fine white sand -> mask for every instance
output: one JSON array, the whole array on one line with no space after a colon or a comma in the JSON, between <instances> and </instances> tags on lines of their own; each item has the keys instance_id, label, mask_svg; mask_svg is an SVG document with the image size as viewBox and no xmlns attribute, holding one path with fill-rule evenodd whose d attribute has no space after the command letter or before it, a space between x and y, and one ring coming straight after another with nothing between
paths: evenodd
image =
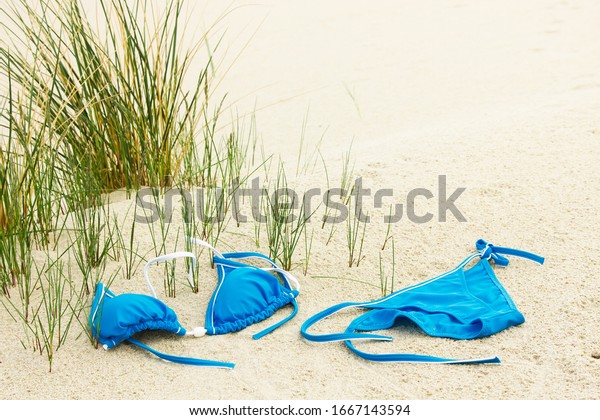
<instances>
[{"instance_id":1,"label":"fine white sand","mask_svg":"<svg viewBox=\"0 0 600 420\"><path fill-rule=\"evenodd\" d=\"M394 227L396 288L405 287L450 269L474 250L474 242L481 236L496 244L536 252L548 258L544 267L515 257L508 268L495 270L527 322L485 339L465 341L431 338L411 328L393 330L394 343L361 344L361 348L382 352L413 352L452 357L500 356L501 366L378 364L357 358L342 343L314 344L301 339L299 327L312 314L338 302L379 298L379 256L386 232L380 209L367 227L361 266L348 269L345 224L339 225L329 246L324 244L328 235L315 220L308 228L315 231L310 266L306 277L299 266L292 271L301 281L300 312L294 320L257 342L250 336L290 312L284 308L270 320L234 334L193 339L160 334L144 335L143 340L157 349L169 353L236 362L235 370L204 369L165 363L132 346L122 345L108 352L94 349L77 328L56 355L52 374L47 372L47 359L22 348L22 328L0 309L0 398L9 399L344 399L594 399L600 396L600 361L591 355L600 352L599 222L600 192L600 3L591 0L457 1L293 2L268 1L235 9L219 26L228 30L224 43L231 68L223 77L217 93L229 92L228 101L243 116L255 109L264 154L283 157L291 180L295 178L303 118L308 115L302 164L310 164L296 182L300 189L327 188L322 163L313 166L310 155L321 138L320 149L333 185L338 185L344 154L351 144L356 176L362 176L364 189L393 188L395 202L406 204L406 193L415 188L430 188L436 197L418 200L416 214L433 213L432 222L415 224L405 216ZM201 292L197 295L180 286L177 298L167 300L187 326L200 324L217 278L204 253L202 259ZM449 212L447 222L438 221L437 194L438 174L447 176L449 195L458 187L467 188L456 202L467 222L458 222ZM253 224L231 225L222 239L223 250L256 250ZM202 28L223 11L221 1L197 7L193 19ZM139 269L132 280L116 279L112 288L116 292L147 292ZM324 322L319 331L340 331L357 312L349 311ZM115 196L113 208L122 218L133 203ZM391 270L390 244L381 254L385 268ZM150 238L139 232L140 249L149 250ZM154 277L157 285L162 283L158 269ZM264 236L259 251L267 252ZM173 233L182 224L175 219ZM301 245L296 262L302 263Z\"/></svg>"}]
</instances>

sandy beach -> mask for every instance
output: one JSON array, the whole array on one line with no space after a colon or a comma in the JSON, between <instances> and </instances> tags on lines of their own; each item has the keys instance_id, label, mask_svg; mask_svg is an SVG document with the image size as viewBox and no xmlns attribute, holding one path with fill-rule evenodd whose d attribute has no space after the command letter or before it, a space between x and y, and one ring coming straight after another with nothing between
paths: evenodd
<instances>
[{"instance_id":1,"label":"sandy beach","mask_svg":"<svg viewBox=\"0 0 600 420\"><path fill-rule=\"evenodd\" d=\"M280 156L295 190L327 189L323 160L332 184L337 186L348 150L354 165L353 178L362 178L363 188L394 190L381 209L369 207L372 220L366 226L361 265L349 268L345 222L337 226L328 245L330 230L315 219L307 227L314 235L308 272L303 274L304 247L301 242L291 270L301 283L298 316L260 341L250 336L290 313L290 307L278 311L272 319L233 334L179 339L166 333L143 335L144 342L165 353L236 362L233 371L168 364L127 343L109 351L93 348L77 324L55 356L52 374L48 372L47 360L22 346L23 328L0 306L0 399L599 399L600 390L600 344L600 217L600 3L589 0L506 2L459 0L445 2L291 2L267 1L255 5L235 1L216 31L225 31L220 83L214 96L225 95L232 117L250 115L255 109L258 138L257 154ZM485 339L462 341L430 337L413 327L391 329L392 343L362 343L359 348L375 352L401 352L472 358L498 355L501 365L444 365L375 363L358 358L341 343L314 344L301 338L300 326L310 316L338 302L371 300L380 297L380 258L387 272L394 270L396 291L453 268L475 250L475 241L480 237L502 246L534 252L547 258L543 266L515 257L507 268L496 267L496 274L527 321ZM201 254L200 293L181 287L176 298L161 297L177 312L183 325L200 325L217 280L206 253ZM388 226L382 221L390 203L407 204L407 194L416 187L433 191L433 199L418 198L415 214L433 214L427 223L412 222L406 214L391 226L395 249L392 267L390 242L382 252ZM254 223L230 224L218 243L221 250L269 252L264 240L256 247ZM448 195L460 187L465 189L455 202L465 219L464 223L448 211L443 222L438 209L439 175L445 176ZM141 266L130 280L118 277L110 288L116 293L147 293ZM197 4L191 17L201 30L223 12L223 3ZM359 312L350 310L320 323L316 332L342 331ZM111 195L111 207L119 219L131 220L134 202L119 191ZM141 250L147 253L152 245L150 235L142 229L135 235ZM175 215L167 249L173 250L181 216ZM154 282L161 285L160 270L155 270ZM108 273L122 264L109 261Z\"/></svg>"}]
</instances>

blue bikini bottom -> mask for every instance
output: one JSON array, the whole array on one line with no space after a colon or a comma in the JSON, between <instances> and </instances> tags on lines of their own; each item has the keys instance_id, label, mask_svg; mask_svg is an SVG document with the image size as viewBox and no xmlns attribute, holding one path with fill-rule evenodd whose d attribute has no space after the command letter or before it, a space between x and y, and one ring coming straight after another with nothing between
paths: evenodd
<instances>
[{"instance_id":1,"label":"blue bikini bottom","mask_svg":"<svg viewBox=\"0 0 600 420\"><path fill-rule=\"evenodd\" d=\"M397 326L408 320L414 323L430 336L451 338L464 340L485 337L524 322L524 318L517 308L507 292L499 282L489 261L493 261L498 266L506 266L509 262L505 255L522 257L543 264L545 258L520 250L495 246L481 239L476 242L478 252L469 256L453 270L431 279L395 292L383 298L367 302L346 302L328 308L306 320L302 326L301 333L308 340L316 342L343 341L352 352L368 360L381 362L444 363L500 363L499 357L475 359L453 359L417 354L372 354L357 349L353 342L357 340L374 340L391 341L391 337L372 333ZM309 328L318 322L347 308L357 308L367 310L350 323L344 332L331 334L313 334L308 332ZM464 268L474 259L480 259L475 265L468 269Z\"/></svg>"}]
</instances>

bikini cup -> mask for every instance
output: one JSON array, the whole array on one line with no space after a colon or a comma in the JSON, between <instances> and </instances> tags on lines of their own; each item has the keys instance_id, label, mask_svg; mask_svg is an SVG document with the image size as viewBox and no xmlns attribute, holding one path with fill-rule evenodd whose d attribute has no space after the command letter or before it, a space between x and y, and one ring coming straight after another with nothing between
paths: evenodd
<instances>
[{"instance_id":1,"label":"bikini cup","mask_svg":"<svg viewBox=\"0 0 600 420\"><path fill-rule=\"evenodd\" d=\"M132 338L134 334L147 330L164 330L180 336L191 335L198 336L203 335L196 329L189 332L179 323L176 313L163 302L151 296L138 294L127 294L115 295L103 283L97 283L88 322L93 337L107 350L115 347L121 343L126 341L150 352L159 358L176 363L199 366L206 366L224 368L233 368L235 364L195 358L176 356L162 353Z\"/></svg>"},{"instance_id":2,"label":"bikini cup","mask_svg":"<svg viewBox=\"0 0 600 420\"><path fill-rule=\"evenodd\" d=\"M402 289L383 298L368 302L352 302L338 304L319 313L305 321L301 329L302 334L306 339L317 342L344 341L348 348L358 355L368 360L382 362L445 363L499 363L500 359L496 357L477 359L452 359L416 354L372 354L357 349L353 344L353 340L374 340L391 341L391 337L370 333L395 327L407 321L413 322L430 336L460 339L471 339L485 337L524 322L524 318L498 280L489 262L492 259L498 266L506 266L510 262L501 254L518 256L543 264L544 259L534 254L510 248L497 247L483 240L479 240L475 243L479 252L471 255L453 270L418 284ZM368 310L352 321L343 333L319 335L308 333L308 328L323 319L347 308L353 308ZM473 266L465 271L466 266L477 257L481 259Z\"/></svg>"},{"instance_id":3,"label":"bikini cup","mask_svg":"<svg viewBox=\"0 0 600 420\"><path fill-rule=\"evenodd\" d=\"M268 318L281 308L289 304L293 304L293 311L288 317L258 333L253 335L253 339L258 339L271 332L293 318L298 313L298 306L296 300L298 293L298 282L288 273L277 266L274 262L264 255L256 253L227 253L214 256L213 261L218 273L218 283L209 303L206 314L206 325L207 333L212 335L223 334L238 331ZM249 265L235 260L249 258L264 260L272 267L264 269Z\"/></svg>"},{"instance_id":4,"label":"bikini cup","mask_svg":"<svg viewBox=\"0 0 600 420\"><path fill-rule=\"evenodd\" d=\"M180 324L174 311L161 301L146 295L132 294L114 295L104 284L99 283L96 287L89 323L94 336L105 349L113 348L137 333L146 330L164 330L179 335L185 335L186 331Z\"/></svg>"}]
</instances>

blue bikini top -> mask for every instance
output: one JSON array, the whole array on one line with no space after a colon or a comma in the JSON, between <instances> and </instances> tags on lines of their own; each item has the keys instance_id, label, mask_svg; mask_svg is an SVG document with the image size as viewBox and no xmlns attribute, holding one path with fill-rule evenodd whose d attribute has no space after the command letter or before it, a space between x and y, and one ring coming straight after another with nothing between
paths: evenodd
<instances>
[{"instance_id":1,"label":"blue bikini top","mask_svg":"<svg viewBox=\"0 0 600 420\"><path fill-rule=\"evenodd\" d=\"M200 359L185 358L163 354L131 338L133 334L145 330L165 330L180 335L191 335L198 337L208 334L213 335L238 331L272 316L278 309L289 304L293 304L293 311L289 316L252 336L257 340L293 318L299 312L296 298L299 293L299 283L290 273L282 269L270 259L262 254L249 252L222 254L206 242L193 238L189 238L190 242L209 248L214 253L213 262L218 271L218 282L210 300L206 314L206 327L196 327L188 334L179 323L174 311L158 299L149 278L149 268L153 264L178 258L190 258L192 262L189 267L188 280L191 284L196 261L195 254L188 252L178 252L165 255L149 260L144 267L144 276L152 296L133 294L114 295L102 283L97 286L89 321L93 336L107 349L111 348L126 340L143 348L164 359L178 363L231 368L233 364ZM264 269L237 261L251 258L266 261L270 266Z\"/></svg>"},{"instance_id":2,"label":"blue bikini top","mask_svg":"<svg viewBox=\"0 0 600 420\"><path fill-rule=\"evenodd\" d=\"M412 321L430 336L460 339L472 339L488 336L524 322L524 318L498 280L489 262L491 260L498 266L507 266L509 262L505 255L522 257L543 264L544 258L531 253L511 248L499 247L481 239L476 242L478 252L469 256L453 270L415 285L397 291L385 297L368 302L353 302L341 303L324 310L305 321L301 328L303 337L311 341L320 342L343 341L352 352L368 360L381 362L446 363L499 363L500 359L496 357L476 359L452 359L416 354L372 354L357 349L352 342L356 340L373 340L392 341L391 337L371 333L398 326L406 320ZM347 308L360 308L368 311L352 321L343 333L325 334L313 334L308 332L309 328L318 322ZM470 269L464 269L472 260L477 258L480 260Z\"/></svg>"}]
</instances>

